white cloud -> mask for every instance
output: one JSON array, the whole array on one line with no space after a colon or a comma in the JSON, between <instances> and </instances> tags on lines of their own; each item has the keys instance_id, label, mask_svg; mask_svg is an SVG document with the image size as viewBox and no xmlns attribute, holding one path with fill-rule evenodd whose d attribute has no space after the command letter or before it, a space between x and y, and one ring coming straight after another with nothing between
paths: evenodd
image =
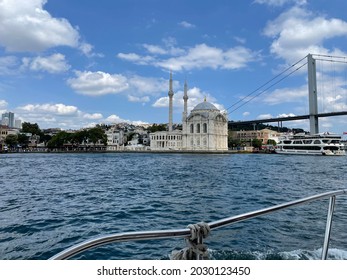
<instances>
[{"instance_id":1,"label":"white cloud","mask_svg":"<svg viewBox=\"0 0 347 280\"><path fill-rule=\"evenodd\" d=\"M133 53L129 53L127 54L123 53L119 53L118 55L117 53L117 57L122 59L125 60L133 62L140 65L147 65L151 63L156 60L153 57L149 56L141 56L137 54Z\"/></svg>"},{"instance_id":2,"label":"white cloud","mask_svg":"<svg viewBox=\"0 0 347 280\"><path fill-rule=\"evenodd\" d=\"M249 116L250 114L250 112L244 112L242 115L245 117Z\"/></svg>"},{"instance_id":3,"label":"white cloud","mask_svg":"<svg viewBox=\"0 0 347 280\"><path fill-rule=\"evenodd\" d=\"M245 38L241 38L241 37L236 36L234 37L235 41L236 41L241 44L245 44L247 40Z\"/></svg>"},{"instance_id":4,"label":"white cloud","mask_svg":"<svg viewBox=\"0 0 347 280\"><path fill-rule=\"evenodd\" d=\"M304 98L308 99L308 92L307 85L305 85L298 88L283 88L277 89L271 93L267 95L262 97L262 101L267 104L271 105L275 105L284 103L295 102L303 102Z\"/></svg>"},{"instance_id":5,"label":"white cloud","mask_svg":"<svg viewBox=\"0 0 347 280\"><path fill-rule=\"evenodd\" d=\"M5 100L0 100L0 108L5 108L9 105L8 104Z\"/></svg>"},{"instance_id":6,"label":"white cloud","mask_svg":"<svg viewBox=\"0 0 347 280\"><path fill-rule=\"evenodd\" d=\"M131 102L136 102L145 103L149 102L151 96L157 96L168 91L168 80L163 78L141 77L143 76L133 75L128 77L118 74L112 74L99 71L95 72L84 72L76 71L76 77L67 80L68 85L77 92L87 95L94 96L98 96L118 93L127 96L127 99ZM174 87L178 87L179 83L175 81L173 82Z\"/></svg>"},{"instance_id":7,"label":"white cloud","mask_svg":"<svg viewBox=\"0 0 347 280\"><path fill-rule=\"evenodd\" d=\"M276 7L282 6L288 3L293 4L291 3L298 5L303 5L307 3L307 0L256 0L253 2L260 4L265 4L271 6L278 6Z\"/></svg>"},{"instance_id":8,"label":"white cloud","mask_svg":"<svg viewBox=\"0 0 347 280\"><path fill-rule=\"evenodd\" d=\"M34 58L27 58L27 57L22 59L23 63L23 67L27 67L31 70L36 71L45 71L51 73L57 73L66 72L70 67L66 61L64 55L59 53L57 53L50 56L44 57L39 56Z\"/></svg>"},{"instance_id":9,"label":"white cloud","mask_svg":"<svg viewBox=\"0 0 347 280\"><path fill-rule=\"evenodd\" d=\"M163 92L168 90L168 85L169 83L167 79L159 78L144 77L136 75L133 76L127 79L129 83L130 87L129 91L134 92L132 93L137 92L141 94L147 94L156 95ZM175 80L174 82L174 86L177 86L177 82Z\"/></svg>"},{"instance_id":10,"label":"white cloud","mask_svg":"<svg viewBox=\"0 0 347 280\"><path fill-rule=\"evenodd\" d=\"M124 122L135 125L148 124L147 122L141 121L135 121L127 120L122 118L117 115L113 114L114 115L111 115L105 119L105 122L108 123L122 123Z\"/></svg>"},{"instance_id":11,"label":"white cloud","mask_svg":"<svg viewBox=\"0 0 347 280\"><path fill-rule=\"evenodd\" d=\"M264 34L274 39L271 45L271 52L279 57L284 58L287 62L292 63L299 59L304 57L309 53L330 54L341 53L341 51L337 49L329 49L324 46L324 43L329 39L341 36L347 36L347 22L336 18L328 19L322 16L317 16L301 7L296 6L283 13L276 19L268 23L264 30Z\"/></svg>"},{"instance_id":12,"label":"white cloud","mask_svg":"<svg viewBox=\"0 0 347 280\"><path fill-rule=\"evenodd\" d=\"M86 113L87 114L83 114L83 118L86 119L91 120L95 120L102 119L103 117L103 115L99 113L96 113L92 114Z\"/></svg>"},{"instance_id":13,"label":"white cloud","mask_svg":"<svg viewBox=\"0 0 347 280\"><path fill-rule=\"evenodd\" d=\"M113 94L119 93L127 89L128 89L129 85L127 81L127 78L122 75L118 74L111 74L100 71L95 72L87 71L82 72L80 71L75 71L76 78L71 78L67 80L68 85L77 92L87 95L93 96L97 96L114 93Z\"/></svg>"},{"instance_id":14,"label":"white cloud","mask_svg":"<svg viewBox=\"0 0 347 280\"><path fill-rule=\"evenodd\" d=\"M14 110L16 117L24 121L35 123L38 123L41 128L47 128L58 127L64 129L79 129L83 127L89 127L94 126L98 123L103 123L126 122L134 124L147 123L142 121L136 121L126 120L121 118L116 115L112 115L106 118L105 119L101 113L90 113L84 112L80 110L75 106L62 104L27 104ZM4 106L6 104L4 100ZM0 101L1 106L1 100Z\"/></svg>"},{"instance_id":15,"label":"white cloud","mask_svg":"<svg viewBox=\"0 0 347 280\"><path fill-rule=\"evenodd\" d=\"M78 111L77 107L68 105L60 104L27 104L27 105L17 108L21 111L24 112L45 113L50 113L58 115L66 115L64 116L73 115L79 112Z\"/></svg>"},{"instance_id":16,"label":"white cloud","mask_svg":"<svg viewBox=\"0 0 347 280\"><path fill-rule=\"evenodd\" d=\"M0 75L9 75L17 73L16 68L17 70L18 64L18 59L14 56L7 56L3 57L0 57Z\"/></svg>"},{"instance_id":17,"label":"white cloud","mask_svg":"<svg viewBox=\"0 0 347 280\"><path fill-rule=\"evenodd\" d=\"M217 103L215 98L208 93L201 91L202 90L196 87L192 87L194 88L188 89L188 101L187 103L188 107L188 111L190 111L198 104L204 101L204 100L206 96L207 101L211 103L216 106L219 110L224 110L224 109L223 105ZM173 101L173 107L182 110L184 105L183 96L184 92L182 91L178 91L174 94ZM168 96L166 96L158 99L154 102L152 106L158 108L168 107L169 105L169 100Z\"/></svg>"},{"instance_id":18,"label":"white cloud","mask_svg":"<svg viewBox=\"0 0 347 280\"><path fill-rule=\"evenodd\" d=\"M269 114L261 114L257 116L257 119L268 119L273 118L273 115Z\"/></svg>"},{"instance_id":19,"label":"white cloud","mask_svg":"<svg viewBox=\"0 0 347 280\"><path fill-rule=\"evenodd\" d=\"M91 45L91 44L83 42L84 43L80 43L79 48L82 52L82 53L88 57L104 57L104 55L100 53L97 53L93 52L94 46Z\"/></svg>"},{"instance_id":20,"label":"white cloud","mask_svg":"<svg viewBox=\"0 0 347 280\"><path fill-rule=\"evenodd\" d=\"M121 53L117 54L119 58L130 61L137 64L149 64L158 67L177 71L208 68L217 69L237 69L246 67L248 63L257 59L257 54L242 46L239 46L225 50L218 48L209 46L205 44L199 44L185 51L184 53L180 52L179 55L168 58L159 58L151 56L143 56L133 53L125 54Z\"/></svg>"},{"instance_id":21,"label":"white cloud","mask_svg":"<svg viewBox=\"0 0 347 280\"><path fill-rule=\"evenodd\" d=\"M145 44L143 44L143 47L149 52L153 54L161 54L159 55L167 54L168 52L168 51L161 47L157 45Z\"/></svg>"},{"instance_id":22,"label":"white cloud","mask_svg":"<svg viewBox=\"0 0 347 280\"><path fill-rule=\"evenodd\" d=\"M16 51L20 52L29 51L42 51L52 47L63 46L78 47L79 35L77 30L64 18L53 18L43 7L47 0L2 0L0 3L0 45L4 46L7 51Z\"/></svg>"},{"instance_id":23,"label":"white cloud","mask_svg":"<svg viewBox=\"0 0 347 280\"><path fill-rule=\"evenodd\" d=\"M140 97L129 95L128 96L128 100L131 102L133 102L146 103L150 101L150 98L147 96Z\"/></svg>"},{"instance_id":24,"label":"white cloud","mask_svg":"<svg viewBox=\"0 0 347 280\"><path fill-rule=\"evenodd\" d=\"M280 114L276 117L280 118L291 117L295 117L296 115L292 113L286 114L287 113L284 113Z\"/></svg>"},{"instance_id":25,"label":"white cloud","mask_svg":"<svg viewBox=\"0 0 347 280\"><path fill-rule=\"evenodd\" d=\"M277 118L281 118L292 117L296 116L295 114L291 113L287 114L289 113L283 113L276 115L278 116L272 116L274 115L268 113L266 114L261 114L257 116L257 119L264 119Z\"/></svg>"},{"instance_id":26,"label":"white cloud","mask_svg":"<svg viewBox=\"0 0 347 280\"><path fill-rule=\"evenodd\" d=\"M193 24L186 21L182 21L178 23L179 25L187 29L195 28L196 26Z\"/></svg>"}]
</instances>

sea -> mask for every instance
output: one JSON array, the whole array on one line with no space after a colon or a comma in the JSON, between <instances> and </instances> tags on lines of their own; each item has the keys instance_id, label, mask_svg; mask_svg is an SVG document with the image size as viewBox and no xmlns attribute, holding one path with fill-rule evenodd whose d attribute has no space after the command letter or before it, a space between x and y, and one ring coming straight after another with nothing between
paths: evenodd
<instances>
[{"instance_id":1,"label":"sea","mask_svg":"<svg viewBox=\"0 0 347 280\"><path fill-rule=\"evenodd\" d=\"M124 232L181 229L186 229L189 224L214 221L321 193L336 190L347 189L347 157L302 156L269 154L200 154L156 153L16 153L10 154L0 154L0 260L45 260L71 246L98 236ZM204 241L207 246L210 259L304 260L320 259L322 250L329 199L324 199L213 230ZM81 253L72 258L83 260L168 260L171 252L186 247L185 238L168 238L159 240L137 241L110 244ZM337 197L333 220L328 259L347 260L347 195Z\"/></svg>"}]
</instances>

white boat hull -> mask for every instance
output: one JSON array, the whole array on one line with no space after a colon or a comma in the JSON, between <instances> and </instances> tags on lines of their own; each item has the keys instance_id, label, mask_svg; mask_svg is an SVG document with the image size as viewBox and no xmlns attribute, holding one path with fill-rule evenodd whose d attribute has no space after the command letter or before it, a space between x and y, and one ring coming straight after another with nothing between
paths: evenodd
<instances>
[{"instance_id":1,"label":"white boat hull","mask_svg":"<svg viewBox=\"0 0 347 280\"><path fill-rule=\"evenodd\" d=\"M280 141L277 145L275 152L279 154L309 155L318 155L335 156L339 156L346 155L345 149L343 151L344 146L341 142L341 136L324 133L325 134L309 135L296 135L282 139Z\"/></svg>"},{"instance_id":2,"label":"white boat hull","mask_svg":"<svg viewBox=\"0 0 347 280\"><path fill-rule=\"evenodd\" d=\"M278 154L282 154L301 155L315 155L334 156L343 156L347 154L343 151L339 151L335 153L334 152L324 151L325 152L318 151L300 150L283 150L277 149L274 151Z\"/></svg>"}]
</instances>

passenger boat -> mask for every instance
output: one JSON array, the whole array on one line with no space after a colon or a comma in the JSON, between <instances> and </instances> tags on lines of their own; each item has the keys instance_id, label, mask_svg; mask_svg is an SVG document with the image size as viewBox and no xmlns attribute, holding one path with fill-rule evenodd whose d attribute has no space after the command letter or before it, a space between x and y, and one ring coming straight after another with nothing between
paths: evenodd
<instances>
[{"instance_id":1,"label":"passenger boat","mask_svg":"<svg viewBox=\"0 0 347 280\"><path fill-rule=\"evenodd\" d=\"M332 134L327 132L325 133L311 135L302 133L291 136L287 136L280 140L276 147L275 152L279 154L291 154L314 155L346 155L344 148L344 146L341 142L341 135Z\"/></svg>"}]
</instances>

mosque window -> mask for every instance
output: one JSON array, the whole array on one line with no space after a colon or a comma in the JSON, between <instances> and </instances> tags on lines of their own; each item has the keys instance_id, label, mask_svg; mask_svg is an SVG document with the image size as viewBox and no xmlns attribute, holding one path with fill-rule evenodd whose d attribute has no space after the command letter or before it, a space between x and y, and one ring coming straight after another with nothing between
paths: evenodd
<instances>
[{"instance_id":1,"label":"mosque window","mask_svg":"<svg viewBox=\"0 0 347 280\"><path fill-rule=\"evenodd\" d=\"M200 133L200 124L197 124L197 133Z\"/></svg>"},{"instance_id":2,"label":"mosque window","mask_svg":"<svg viewBox=\"0 0 347 280\"><path fill-rule=\"evenodd\" d=\"M207 125L205 122L203 125L203 133L207 133Z\"/></svg>"},{"instance_id":3,"label":"mosque window","mask_svg":"<svg viewBox=\"0 0 347 280\"><path fill-rule=\"evenodd\" d=\"M190 126L190 133L194 133L194 125L192 123Z\"/></svg>"}]
</instances>

